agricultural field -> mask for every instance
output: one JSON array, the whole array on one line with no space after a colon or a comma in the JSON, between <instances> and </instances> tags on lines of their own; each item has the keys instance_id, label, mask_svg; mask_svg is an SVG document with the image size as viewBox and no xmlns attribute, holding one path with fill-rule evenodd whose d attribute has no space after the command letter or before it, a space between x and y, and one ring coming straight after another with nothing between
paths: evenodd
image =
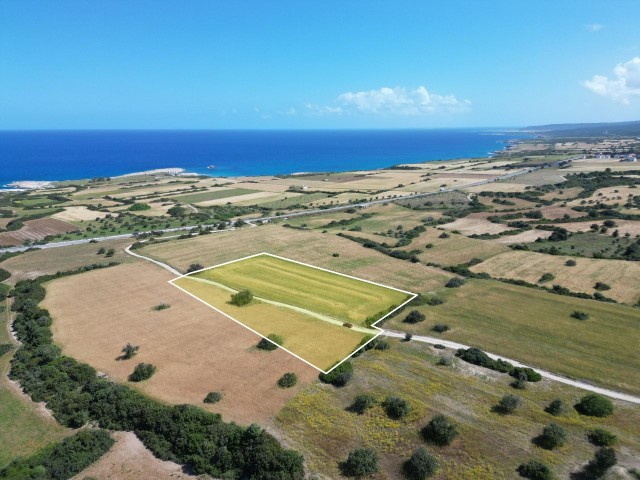
<instances>
[{"instance_id":1,"label":"agricultural field","mask_svg":"<svg viewBox=\"0 0 640 480\"><path fill-rule=\"evenodd\" d=\"M262 254L177 278L172 283L266 337L270 335L279 335L283 347L322 370L326 371L349 355L360 346L379 332L369 326L412 298L411 294L337 274L270 255ZM238 306L229 303L230 293L235 294L244 290L252 291L253 299L250 304Z\"/></svg>"},{"instance_id":2,"label":"agricultural field","mask_svg":"<svg viewBox=\"0 0 640 480\"><path fill-rule=\"evenodd\" d=\"M434 336L474 346L573 378L583 380L634 394L640 393L640 360L636 354L638 343L637 331L640 324L640 310L627 306L558 295L526 287L522 287L491 280L469 280L462 287L445 289L437 293L446 301L443 305L418 307L426 316L426 321L416 324L403 323L404 315L394 317L384 323L384 328ZM451 329L439 335L431 330L437 324L445 324ZM577 320L571 316L574 311L586 312L590 317L586 320Z\"/></svg>"},{"instance_id":3,"label":"agricultural field","mask_svg":"<svg viewBox=\"0 0 640 480\"><path fill-rule=\"evenodd\" d=\"M0 232L0 245L5 246L13 246L36 242L45 239L46 237L71 232L78 230L77 226L68 222L52 218L38 218L40 219L28 220L25 222L23 227L15 231Z\"/></svg>"}]
</instances>

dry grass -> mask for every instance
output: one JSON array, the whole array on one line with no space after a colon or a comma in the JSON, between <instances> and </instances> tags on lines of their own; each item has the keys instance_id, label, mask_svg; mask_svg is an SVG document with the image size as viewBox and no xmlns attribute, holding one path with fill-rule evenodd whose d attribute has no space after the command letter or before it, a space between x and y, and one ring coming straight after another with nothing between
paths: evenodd
<instances>
[{"instance_id":1,"label":"dry grass","mask_svg":"<svg viewBox=\"0 0 640 480\"><path fill-rule=\"evenodd\" d=\"M84 480L90 478L94 478L102 480L138 480L143 479L166 480L196 479L197 477L183 472L183 467L173 462L158 460L132 432L112 432L111 436L116 442L109 451L94 463L70 480Z\"/></svg>"},{"instance_id":2,"label":"dry grass","mask_svg":"<svg viewBox=\"0 0 640 480\"><path fill-rule=\"evenodd\" d=\"M469 238L460 234L449 234L449 238L439 238L443 231L433 228L429 228L416 239L414 239L412 243L408 248L423 248L425 251L418 256L424 262L431 262L442 265L456 265L468 262L474 258L478 258L483 260L502 253L510 251L509 248L493 241L480 240ZM425 249L426 244L432 244L431 248Z\"/></svg>"},{"instance_id":3,"label":"dry grass","mask_svg":"<svg viewBox=\"0 0 640 480\"><path fill-rule=\"evenodd\" d=\"M518 243L528 243L535 242L539 238L545 239L551 236L552 232L548 231L532 229L527 231L522 232L515 235L506 235L491 241L497 243L506 245Z\"/></svg>"},{"instance_id":4,"label":"dry grass","mask_svg":"<svg viewBox=\"0 0 640 480\"><path fill-rule=\"evenodd\" d=\"M471 271L480 272L485 272L495 277L521 279L535 284L544 273L551 273L556 277L551 283L560 285L574 291L593 294L595 282L603 282L611 286L611 290L602 293L624 303L635 304L640 297L640 263L620 260L610 260L546 255L541 253L522 251L512 251L491 258L473 267ZM577 265L573 267L566 266L565 262L570 259L576 260Z\"/></svg>"},{"instance_id":5,"label":"dry grass","mask_svg":"<svg viewBox=\"0 0 640 480\"><path fill-rule=\"evenodd\" d=\"M486 218L494 214L490 212L483 212L481 213L473 213L462 218L460 218L451 223L443 224L442 227L448 230L457 230L466 235L487 233L492 234L497 234L510 229L509 227L503 224L489 222Z\"/></svg>"},{"instance_id":6,"label":"dry grass","mask_svg":"<svg viewBox=\"0 0 640 480\"><path fill-rule=\"evenodd\" d=\"M249 228L188 239L146 246L139 251L144 254L165 261L182 271L186 271L190 264L214 265L262 252L267 252L397 288L410 291L421 292L430 291L443 285L451 275L439 270L403 261L391 259L383 254L346 239L316 231L295 230L272 224L253 228ZM340 257L333 257L336 252Z\"/></svg>"},{"instance_id":7,"label":"dry grass","mask_svg":"<svg viewBox=\"0 0 640 480\"><path fill-rule=\"evenodd\" d=\"M50 218L61 220L67 222L89 221L106 217L109 213L90 210L85 206L70 206L65 208L64 211L55 214Z\"/></svg>"},{"instance_id":8,"label":"dry grass","mask_svg":"<svg viewBox=\"0 0 640 480\"><path fill-rule=\"evenodd\" d=\"M247 424L253 422L266 422L303 386L315 378L317 371L284 351L264 352L254 348L260 337L190 297L168 283L172 276L163 269L147 263L133 263L54 280L46 285L48 293L43 305L52 312L54 338L66 354L91 365L118 381L124 382L138 362L153 363L159 371L149 380L134 386L144 392L167 402L196 404L222 414L225 419ZM275 383L286 372L295 372L300 380L298 386L283 391ZM117 361L121 348L128 342L142 347L134 360ZM201 402L210 391L223 391L224 399L213 406L206 406ZM161 303L172 305L169 309L153 312L152 307Z\"/></svg>"}]
</instances>

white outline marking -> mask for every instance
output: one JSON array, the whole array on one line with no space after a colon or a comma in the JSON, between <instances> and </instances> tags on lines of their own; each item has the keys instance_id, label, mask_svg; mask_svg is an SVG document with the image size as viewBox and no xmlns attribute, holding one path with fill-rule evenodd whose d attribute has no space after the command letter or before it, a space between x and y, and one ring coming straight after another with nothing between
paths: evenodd
<instances>
[{"instance_id":1,"label":"white outline marking","mask_svg":"<svg viewBox=\"0 0 640 480\"><path fill-rule=\"evenodd\" d=\"M276 344L279 348L321 372L327 374L351 357L380 335L384 330L375 325L394 313L406 305L418 296L418 294L364 279L301 262L265 252L255 254L201 269L181 275L167 282L192 297L257 335L271 342L268 338L241 322L188 291L174 283L175 281L193 274L227 265L245 260L264 255L316 269L348 278L404 293L411 297L370 325L372 327L378 330L378 333L366 342L358 347L343 359L332 366L329 370L325 371L280 345Z\"/></svg>"}]
</instances>

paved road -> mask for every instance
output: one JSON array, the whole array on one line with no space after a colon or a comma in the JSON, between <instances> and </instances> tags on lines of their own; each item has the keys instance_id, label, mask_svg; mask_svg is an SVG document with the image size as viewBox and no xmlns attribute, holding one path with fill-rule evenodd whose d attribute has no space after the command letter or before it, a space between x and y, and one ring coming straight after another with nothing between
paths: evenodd
<instances>
[{"instance_id":1,"label":"paved road","mask_svg":"<svg viewBox=\"0 0 640 480\"><path fill-rule=\"evenodd\" d=\"M619 400L621 400L636 404L640 404L640 398L632 395L595 386L588 383L574 380L543 370L533 366L524 364L515 360L505 357L485 352L490 357L494 359L502 359L513 364L515 367L526 367L533 368L545 378L581 389L593 392ZM411 340L431 344L440 344L452 349L466 349L471 346L461 344L454 342L432 337L414 335ZM383 330L382 335L397 338L405 338L405 333L387 330Z\"/></svg>"},{"instance_id":2,"label":"paved road","mask_svg":"<svg viewBox=\"0 0 640 480\"><path fill-rule=\"evenodd\" d=\"M470 187L483 185L497 181L513 178L543 168L541 167L530 167L507 174L472 183L454 187L441 189L437 191L405 195L396 197L352 204L347 204L324 209L306 210L285 215L279 216L259 217L245 220L246 223L252 226L261 222L269 222L275 220L285 220L289 218L334 212L352 208L365 208L374 205L403 200L432 196L441 193L462 190ZM137 234L151 234L151 231L141 232L101 237L47 243L42 245L22 246L0 248L0 253L22 252L31 248L42 249L55 248L97 242L127 238L135 238ZM216 228L216 224L196 225L154 230L154 232L171 233L191 230L200 226L204 228L211 227ZM550 166L557 166L562 162L555 162Z\"/></svg>"}]
</instances>

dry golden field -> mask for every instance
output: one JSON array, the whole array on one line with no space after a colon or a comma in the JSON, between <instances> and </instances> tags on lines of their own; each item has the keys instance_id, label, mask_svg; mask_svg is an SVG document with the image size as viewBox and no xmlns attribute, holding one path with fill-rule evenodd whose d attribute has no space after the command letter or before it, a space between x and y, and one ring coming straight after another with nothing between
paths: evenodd
<instances>
[{"instance_id":1,"label":"dry golden field","mask_svg":"<svg viewBox=\"0 0 640 480\"><path fill-rule=\"evenodd\" d=\"M47 295L43 305L52 313L54 339L62 348L64 353L89 364L118 381L124 382L138 362L153 363L158 371L149 381L133 385L145 393L174 404L189 403L199 405L222 414L224 419L242 423L267 422L301 388L317 377L317 371L282 350L266 352L255 349L259 336L214 311L168 283L173 276L162 268L146 263L137 262L58 279L46 284ZM295 372L299 377L298 386L283 391L275 382L286 372ZM140 350L134 359L126 361L116 360L127 341L140 346ZM211 390L224 393L223 401L207 407L202 401ZM162 303L170 304L170 308L154 312L153 307Z\"/></svg>"}]
</instances>

